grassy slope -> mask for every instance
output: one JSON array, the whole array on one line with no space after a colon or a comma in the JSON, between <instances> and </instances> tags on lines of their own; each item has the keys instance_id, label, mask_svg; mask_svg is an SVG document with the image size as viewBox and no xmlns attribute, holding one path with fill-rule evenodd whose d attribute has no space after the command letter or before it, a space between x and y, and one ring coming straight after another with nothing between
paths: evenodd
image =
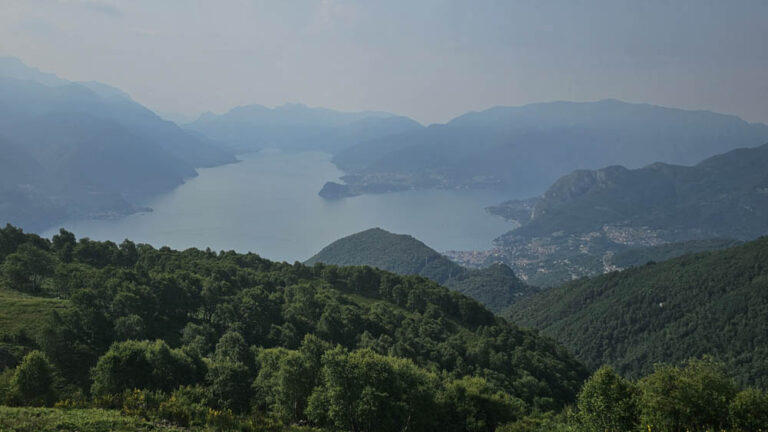
<instances>
[{"instance_id":1,"label":"grassy slope","mask_svg":"<svg viewBox=\"0 0 768 432\"><path fill-rule=\"evenodd\" d=\"M96 409L65 409L43 408L15 408L0 406L0 432L40 432L57 431L98 432L171 431L187 430L151 423L137 417L120 415L120 411Z\"/></svg>"},{"instance_id":2,"label":"grassy slope","mask_svg":"<svg viewBox=\"0 0 768 432\"><path fill-rule=\"evenodd\" d=\"M46 319L52 311L58 310L60 311L67 308L67 301L63 300L28 296L22 293L16 291L0 288L0 335L5 334L11 335L23 330L29 336L34 338L39 334Z\"/></svg>"}]
</instances>

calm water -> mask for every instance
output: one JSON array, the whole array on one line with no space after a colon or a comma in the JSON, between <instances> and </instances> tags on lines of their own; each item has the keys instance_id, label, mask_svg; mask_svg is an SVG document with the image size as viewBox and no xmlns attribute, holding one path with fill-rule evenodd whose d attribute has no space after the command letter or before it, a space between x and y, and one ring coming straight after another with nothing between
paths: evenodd
<instances>
[{"instance_id":1,"label":"calm water","mask_svg":"<svg viewBox=\"0 0 768 432\"><path fill-rule=\"evenodd\" d=\"M146 203L154 212L137 214L118 220L81 220L67 223L64 227L80 237L120 242L125 238L157 246L212 248L218 250L252 251L273 260L303 261L336 239L374 226L393 232L410 234L439 251L452 249L461 250L486 249L491 246L491 240L511 228L509 224L484 212L483 207L511 198L501 192L431 190L362 196L333 201L325 201L316 194L327 180L337 180L342 173L329 161L330 157L322 153L293 153L263 152L241 157L241 163L199 170L199 176L167 194ZM58 230L45 233L48 237Z\"/></svg>"}]
</instances>

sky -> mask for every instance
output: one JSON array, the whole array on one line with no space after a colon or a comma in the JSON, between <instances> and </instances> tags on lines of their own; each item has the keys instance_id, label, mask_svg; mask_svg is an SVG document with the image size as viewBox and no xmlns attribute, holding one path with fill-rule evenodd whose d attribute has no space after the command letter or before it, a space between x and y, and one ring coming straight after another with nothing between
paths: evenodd
<instances>
[{"instance_id":1,"label":"sky","mask_svg":"<svg viewBox=\"0 0 768 432\"><path fill-rule=\"evenodd\" d=\"M519 105L556 100L588 101L608 98L735 114L749 121L768 122L768 0L587 1L505 0L393 0L363 1L341 0L0 0L0 55L16 56L27 64L70 80L103 82L120 88L156 112L195 116L206 111L221 113L239 105L255 103L270 106L296 102L348 111L377 110L407 115L425 124L446 121L465 112L500 105Z\"/></svg>"}]
</instances>

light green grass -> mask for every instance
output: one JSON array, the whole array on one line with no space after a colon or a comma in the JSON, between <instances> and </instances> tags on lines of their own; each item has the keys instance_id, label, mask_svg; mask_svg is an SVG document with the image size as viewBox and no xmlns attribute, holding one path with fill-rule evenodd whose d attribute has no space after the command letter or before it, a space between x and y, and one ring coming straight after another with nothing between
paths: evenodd
<instances>
[{"instance_id":1,"label":"light green grass","mask_svg":"<svg viewBox=\"0 0 768 432\"><path fill-rule=\"evenodd\" d=\"M64 300L29 296L19 292L0 288L0 334L14 334L22 330L26 332L28 336L35 338L39 335L47 319L52 311L56 310L63 311L68 307L68 301Z\"/></svg>"},{"instance_id":2,"label":"light green grass","mask_svg":"<svg viewBox=\"0 0 768 432\"><path fill-rule=\"evenodd\" d=\"M136 417L124 416L119 411L96 409L66 409L44 408L15 408L0 406L0 432L45 432L52 431L107 432L114 431L118 432L139 431L182 431L182 429L151 423Z\"/></svg>"}]
</instances>

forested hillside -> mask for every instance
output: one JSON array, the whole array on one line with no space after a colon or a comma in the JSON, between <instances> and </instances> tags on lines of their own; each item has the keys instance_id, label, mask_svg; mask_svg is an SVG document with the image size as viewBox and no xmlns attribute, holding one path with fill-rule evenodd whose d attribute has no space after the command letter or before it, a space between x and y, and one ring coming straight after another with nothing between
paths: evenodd
<instances>
[{"instance_id":1,"label":"forested hillside","mask_svg":"<svg viewBox=\"0 0 768 432\"><path fill-rule=\"evenodd\" d=\"M490 208L491 212L519 222L520 227L501 236L495 241L514 270L536 285L541 277L549 278L551 284L581 276L598 274L617 268L611 257L629 249L692 241L716 242L717 238L751 240L768 233L768 147L768 143L754 148L740 149L709 158L693 166L668 165L659 163L635 170L614 166L592 171L576 171L558 180L539 198L522 201L512 201Z\"/></svg>"},{"instance_id":2,"label":"forested hillside","mask_svg":"<svg viewBox=\"0 0 768 432\"><path fill-rule=\"evenodd\" d=\"M232 153L182 130L173 123L165 121L117 89L98 83L71 83L26 67L22 63L6 59L0 63L0 223L11 222L32 230L41 230L65 219L79 217L112 217L137 211L141 201L158 193L170 190L196 174L195 168L211 166L237 161Z\"/></svg>"},{"instance_id":3,"label":"forested hillside","mask_svg":"<svg viewBox=\"0 0 768 432\"><path fill-rule=\"evenodd\" d=\"M33 334L7 328L2 337L6 368L0 375L0 393L6 404L49 405L60 399L77 406L123 407L124 412L157 412L180 425L221 421L250 413L261 422L298 423L350 430L491 430L503 423L513 421L534 410L553 410L573 401L587 373L560 345L500 319L475 301L419 276L402 276L369 267L346 267L276 263L251 254L192 249L180 251L124 241L120 244L79 239L63 230L50 241L9 226L0 231L0 267L4 298L57 297L47 319L17 311L18 320L34 319L41 329Z\"/></svg>"},{"instance_id":4,"label":"forested hillside","mask_svg":"<svg viewBox=\"0 0 768 432\"><path fill-rule=\"evenodd\" d=\"M512 196L522 197L539 195L558 178L576 169L593 169L619 164L632 168L638 168L658 161L677 164L693 164L713 155L742 147L752 147L768 142L768 125L748 123L737 117L702 111L690 111L610 100L583 103L565 102L540 103L517 107L497 107L460 116L445 124L361 143L335 155L332 161L349 174L344 178L348 187L344 193L351 194L422 187L488 187L503 188Z\"/></svg>"},{"instance_id":5,"label":"forested hillside","mask_svg":"<svg viewBox=\"0 0 768 432\"><path fill-rule=\"evenodd\" d=\"M507 265L500 263L491 263L488 267L481 269L471 269L460 266L415 238L409 235L394 234L379 228L374 228L336 240L308 260L307 264L323 263L338 265L368 265L403 275L420 275L474 298L496 313L511 304L519 298L537 290L519 280Z\"/></svg>"},{"instance_id":6,"label":"forested hillside","mask_svg":"<svg viewBox=\"0 0 768 432\"><path fill-rule=\"evenodd\" d=\"M624 376L636 377L649 372L656 362L677 362L707 354L723 361L739 383L768 387L768 255L768 236L755 241L723 250L683 256L668 261L572 282L528 297L511 306L508 315L516 323L536 328L564 344L581 360L593 368L608 363Z\"/></svg>"}]
</instances>

